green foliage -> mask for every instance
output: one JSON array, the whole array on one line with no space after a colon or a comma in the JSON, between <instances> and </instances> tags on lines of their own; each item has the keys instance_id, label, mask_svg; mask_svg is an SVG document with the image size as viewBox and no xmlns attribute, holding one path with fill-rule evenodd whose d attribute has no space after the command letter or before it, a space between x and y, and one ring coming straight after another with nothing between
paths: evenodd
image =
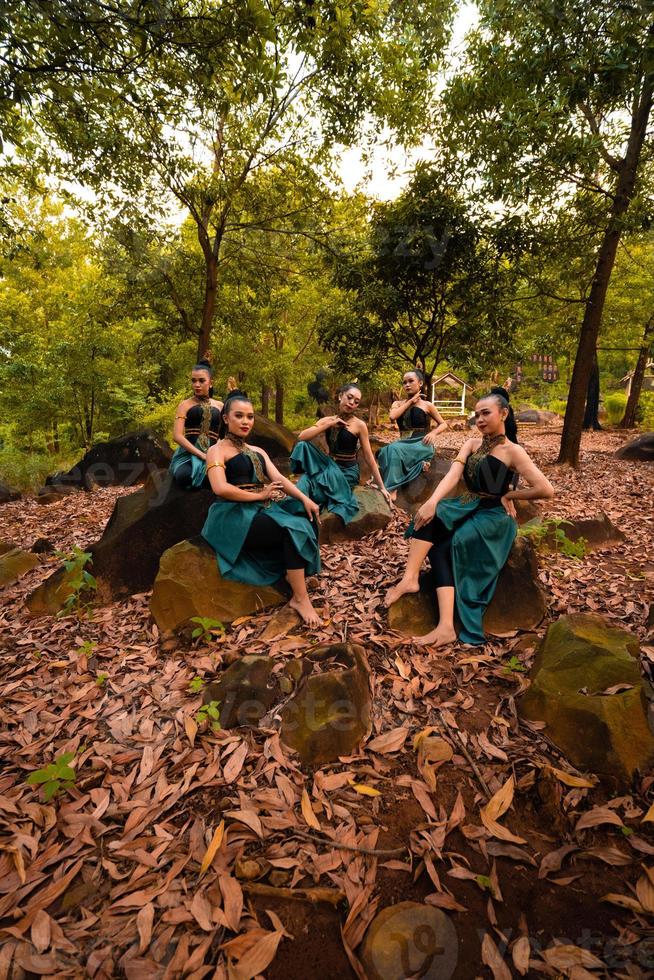
<instances>
[{"instance_id":1,"label":"green foliage","mask_svg":"<svg viewBox=\"0 0 654 980\"><path fill-rule=\"evenodd\" d=\"M604 402L604 406L607 412L608 420L611 425L618 425L623 417L627 401L627 397L625 393L621 392L613 392L605 397Z\"/></svg>"},{"instance_id":2,"label":"green foliage","mask_svg":"<svg viewBox=\"0 0 654 980\"><path fill-rule=\"evenodd\" d=\"M535 548L539 551L560 553L567 557L581 559L586 555L586 541L582 536L575 542L566 536L563 526L571 523L563 519L553 518L547 518L538 522L528 522L518 529L518 535L528 537L533 543Z\"/></svg>"},{"instance_id":3,"label":"green foliage","mask_svg":"<svg viewBox=\"0 0 654 980\"><path fill-rule=\"evenodd\" d=\"M221 731L220 718L220 702L213 700L201 707L196 715L196 721L199 726L209 722L212 731Z\"/></svg>"},{"instance_id":4,"label":"green foliage","mask_svg":"<svg viewBox=\"0 0 654 980\"><path fill-rule=\"evenodd\" d=\"M561 399L552 399L547 406L548 410L556 413L562 416L566 415L565 414L567 402Z\"/></svg>"},{"instance_id":5,"label":"green foliage","mask_svg":"<svg viewBox=\"0 0 654 980\"><path fill-rule=\"evenodd\" d=\"M205 643L211 642L214 638L216 634L224 634L225 628L221 622L209 617L201 617L197 616L190 618L190 622L199 624L192 632L192 639Z\"/></svg>"},{"instance_id":6,"label":"green foliage","mask_svg":"<svg viewBox=\"0 0 654 980\"><path fill-rule=\"evenodd\" d=\"M105 672L102 672L97 674L95 681L96 685L101 688L105 685L106 682L109 678L109 674Z\"/></svg>"},{"instance_id":7,"label":"green foliage","mask_svg":"<svg viewBox=\"0 0 654 980\"><path fill-rule=\"evenodd\" d=\"M55 762L33 772L28 776L26 782L31 785L42 785L44 798L48 802L61 791L67 790L76 784L76 771L68 764L75 758L75 752L67 752L58 757Z\"/></svg>"},{"instance_id":8,"label":"green foliage","mask_svg":"<svg viewBox=\"0 0 654 980\"><path fill-rule=\"evenodd\" d=\"M520 661L516 655L512 655L508 661L504 665L503 672L509 674L516 672L521 673L526 671L526 667Z\"/></svg>"},{"instance_id":9,"label":"green foliage","mask_svg":"<svg viewBox=\"0 0 654 980\"><path fill-rule=\"evenodd\" d=\"M189 682L188 689L191 693L198 693L202 690L204 686L204 682L202 678L198 676L196 676Z\"/></svg>"},{"instance_id":10,"label":"green foliage","mask_svg":"<svg viewBox=\"0 0 654 980\"><path fill-rule=\"evenodd\" d=\"M654 392L646 392L641 394L637 415L637 417L640 427L645 431L654 431Z\"/></svg>"},{"instance_id":11,"label":"green foliage","mask_svg":"<svg viewBox=\"0 0 654 980\"><path fill-rule=\"evenodd\" d=\"M58 615L63 616L72 613L80 614L89 608L91 598L97 587L96 580L86 567L92 565L92 556L90 552L85 552L75 545L69 553L56 552L57 557L61 559L66 573L66 585L68 593L62 609ZM89 650L84 652L89 652L96 645L92 644Z\"/></svg>"}]
</instances>

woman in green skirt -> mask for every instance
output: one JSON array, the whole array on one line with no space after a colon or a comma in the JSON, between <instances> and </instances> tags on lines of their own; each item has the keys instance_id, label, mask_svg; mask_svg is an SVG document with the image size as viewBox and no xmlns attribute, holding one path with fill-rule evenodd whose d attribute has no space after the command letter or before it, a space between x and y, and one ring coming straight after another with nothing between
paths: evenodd
<instances>
[{"instance_id":1,"label":"woman in green skirt","mask_svg":"<svg viewBox=\"0 0 654 980\"><path fill-rule=\"evenodd\" d=\"M439 647L457 641L454 623L455 606L461 626L458 639L469 644L485 643L482 621L484 612L494 593L499 574L509 555L516 533L514 499L550 499L555 494L551 485L522 447L506 439L505 422L509 413L509 404L501 395L493 393L478 400L475 411L476 424L481 436L466 441L449 471L430 498L420 507L406 534L410 541L407 565L401 581L389 590L384 605L390 606L406 593L419 591L419 572L425 558L429 556L431 567L430 585L435 589L439 615L438 627L423 637L414 637L414 643ZM467 490L461 496L447 499L463 475ZM519 476L529 485L523 489L514 489Z\"/></svg>"},{"instance_id":2,"label":"woman in green skirt","mask_svg":"<svg viewBox=\"0 0 654 980\"><path fill-rule=\"evenodd\" d=\"M169 469L177 485L184 489L192 489L209 485L206 476L206 457L210 446L218 441L223 403L213 398L212 369L208 360L202 360L193 367L191 374L192 396L180 402L177 408L173 433L173 437L178 446L171 460Z\"/></svg>"},{"instance_id":3,"label":"woman in green skirt","mask_svg":"<svg viewBox=\"0 0 654 980\"><path fill-rule=\"evenodd\" d=\"M357 459L357 452L360 446L363 456L370 467L376 485L390 503L390 497L386 489L372 451L366 422L354 415L361 401L361 390L354 384L346 384L338 392L338 414L320 419L316 424L300 432L290 458L292 472L303 474L296 485L320 506L340 516L346 524L352 521L358 511L358 505L352 489L358 484L360 474ZM321 435L325 436L329 455L314 445L311 441Z\"/></svg>"},{"instance_id":4,"label":"woman in green skirt","mask_svg":"<svg viewBox=\"0 0 654 980\"><path fill-rule=\"evenodd\" d=\"M215 549L220 573L224 578L254 585L272 585L285 576L292 591L291 605L309 627L316 627L321 623L307 592L306 576L318 573L320 569L318 538L319 507L279 472L262 448L253 449L245 441L255 423L252 403L243 392L231 392L223 407L224 437L207 453L207 475L217 499L210 508L201 536ZM289 495L275 502L272 497L282 491Z\"/></svg>"},{"instance_id":5,"label":"woman in green skirt","mask_svg":"<svg viewBox=\"0 0 654 980\"><path fill-rule=\"evenodd\" d=\"M427 468L433 459L437 435L449 428L433 404L421 395L425 377L420 370L412 368L405 372L402 384L407 398L393 402L389 413L391 421L396 421L400 430L400 439L380 449L377 454L377 459L384 483L394 499L399 488L411 482ZM436 422L436 427L431 429L432 420Z\"/></svg>"}]
</instances>

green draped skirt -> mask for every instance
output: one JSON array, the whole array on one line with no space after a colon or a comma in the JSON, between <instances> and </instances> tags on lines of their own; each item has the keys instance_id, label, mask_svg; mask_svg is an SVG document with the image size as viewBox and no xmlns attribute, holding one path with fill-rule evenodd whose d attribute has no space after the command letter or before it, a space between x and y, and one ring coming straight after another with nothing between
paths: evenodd
<instances>
[{"instance_id":1,"label":"green draped skirt","mask_svg":"<svg viewBox=\"0 0 654 980\"><path fill-rule=\"evenodd\" d=\"M284 577L286 570L281 553L273 553L262 555L259 551L255 554L243 550L244 543L255 516L262 510L280 526L288 530L297 550L306 563L306 575L314 575L320 571L320 558L316 525L307 518L305 508L299 500L290 497L266 507L262 501L238 502L217 498L210 508L201 535L216 552L218 567L223 578L253 585L272 585Z\"/></svg>"},{"instance_id":2,"label":"green draped skirt","mask_svg":"<svg viewBox=\"0 0 654 980\"><path fill-rule=\"evenodd\" d=\"M190 461L192 466L190 487L199 488L203 483L206 476L206 462L180 446L175 451L169 465L169 470L173 476L182 465Z\"/></svg>"},{"instance_id":3,"label":"green draped skirt","mask_svg":"<svg viewBox=\"0 0 654 980\"><path fill-rule=\"evenodd\" d=\"M328 455L308 441L298 441L295 446L290 457L291 472L303 474L297 483L298 488L323 509L325 508L341 517L346 524L351 522L358 513L358 504L352 491L359 481L359 468L357 464L342 468Z\"/></svg>"},{"instance_id":4,"label":"green draped skirt","mask_svg":"<svg viewBox=\"0 0 654 980\"><path fill-rule=\"evenodd\" d=\"M437 515L446 527L452 531L451 552L455 591L456 611L461 624L459 640L465 643L479 645L486 642L482 623L484 613L494 594L498 577L509 556L517 531L516 523L506 512L501 504L488 506L488 498L469 497L465 496L444 499L438 504ZM412 521L405 536L412 537L413 525Z\"/></svg>"},{"instance_id":5,"label":"green draped skirt","mask_svg":"<svg viewBox=\"0 0 654 980\"><path fill-rule=\"evenodd\" d=\"M409 483L419 476L423 471L424 464L431 461L435 453L434 447L423 443L424 434L399 439L379 449L377 453L377 459L379 467L385 486L389 491L393 491Z\"/></svg>"}]
</instances>

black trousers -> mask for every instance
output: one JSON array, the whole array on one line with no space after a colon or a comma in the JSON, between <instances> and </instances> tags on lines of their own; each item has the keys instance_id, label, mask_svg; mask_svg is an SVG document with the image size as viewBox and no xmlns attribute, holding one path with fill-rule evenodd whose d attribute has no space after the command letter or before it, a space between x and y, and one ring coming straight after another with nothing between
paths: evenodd
<instances>
[{"instance_id":1,"label":"black trousers","mask_svg":"<svg viewBox=\"0 0 654 980\"><path fill-rule=\"evenodd\" d=\"M432 546L428 554L431 567L429 578L429 584L432 588L449 587L454 587L454 580L452 568L451 547L453 532L445 526L438 516L434 516L433 520L418 530L414 530L412 536L419 540L431 542Z\"/></svg>"},{"instance_id":2,"label":"black trousers","mask_svg":"<svg viewBox=\"0 0 654 980\"><path fill-rule=\"evenodd\" d=\"M178 466L174 474L173 478L175 482L180 488L185 490L194 489L210 489L210 483L206 475L200 487L192 487L192 464L190 460Z\"/></svg>"},{"instance_id":3,"label":"black trousers","mask_svg":"<svg viewBox=\"0 0 654 980\"><path fill-rule=\"evenodd\" d=\"M297 550L294 544L289 530L279 525L262 510L255 516L244 542L244 550L254 554L267 554L275 552L283 555L284 567L288 570L306 569L306 563Z\"/></svg>"}]
</instances>

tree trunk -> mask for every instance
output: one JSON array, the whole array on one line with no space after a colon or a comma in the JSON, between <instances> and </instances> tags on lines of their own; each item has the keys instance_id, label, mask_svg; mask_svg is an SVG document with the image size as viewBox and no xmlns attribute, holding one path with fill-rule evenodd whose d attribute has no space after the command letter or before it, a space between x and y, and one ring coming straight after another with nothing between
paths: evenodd
<instances>
[{"instance_id":1,"label":"tree trunk","mask_svg":"<svg viewBox=\"0 0 654 980\"><path fill-rule=\"evenodd\" d=\"M586 405L583 423L583 430L593 429L596 432L602 429L599 421L600 387L600 378L597 352L595 352L593 359L591 374L589 380L586 401Z\"/></svg>"},{"instance_id":2,"label":"tree trunk","mask_svg":"<svg viewBox=\"0 0 654 980\"><path fill-rule=\"evenodd\" d=\"M261 414L267 418L269 417L270 403L270 398L271 390L267 384L263 383L261 389Z\"/></svg>"},{"instance_id":3,"label":"tree trunk","mask_svg":"<svg viewBox=\"0 0 654 980\"><path fill-rule=\"evenodd\" d=\"M201 360L210 348L211 333L215 311L217 292L217 259L212 255L208 257L205 254L206 273L204 299L201 322L198 337L197 360Z\"/></svg>"},{"instance_id":4,"label":"tree trunk","mask_svg":"<svg viewBox=\"0 0 654 980\"><path fill-rule=\"evenodd\" d=\"M280 378L276 379L275 398L275 422L279 424L284 424L284 385Z\"/></svg>"},{"instance_id":5,"label":"tree trunk","mask_svg":"<svg viewBox=\"0 0 654 980\"><path fill-rule=\"evenodd\" d=\"M636 424L636 415L646 369L654 333L654 315L651 316L644 328L643 341L634 373L632 377L630 391L624 415L620 425L621 429L633 429Z\"/></svg>"},{"instance_id":6,"label":"tree trunk","mask_svg":"<svg viewBox=\"0 0 654 980\"><path fill-rule=\"evenodd\" d=\"M653 79L647 76L640 92L634 100L629 138L625 155L620 165L618 180L608 223L598 250L594 277L585 307L569 392L558 462L578 466L579 454L587 391L608 287L623 227L622 220L633 196L640 157L652 105Z\"/></svg>"}]
</instances>

